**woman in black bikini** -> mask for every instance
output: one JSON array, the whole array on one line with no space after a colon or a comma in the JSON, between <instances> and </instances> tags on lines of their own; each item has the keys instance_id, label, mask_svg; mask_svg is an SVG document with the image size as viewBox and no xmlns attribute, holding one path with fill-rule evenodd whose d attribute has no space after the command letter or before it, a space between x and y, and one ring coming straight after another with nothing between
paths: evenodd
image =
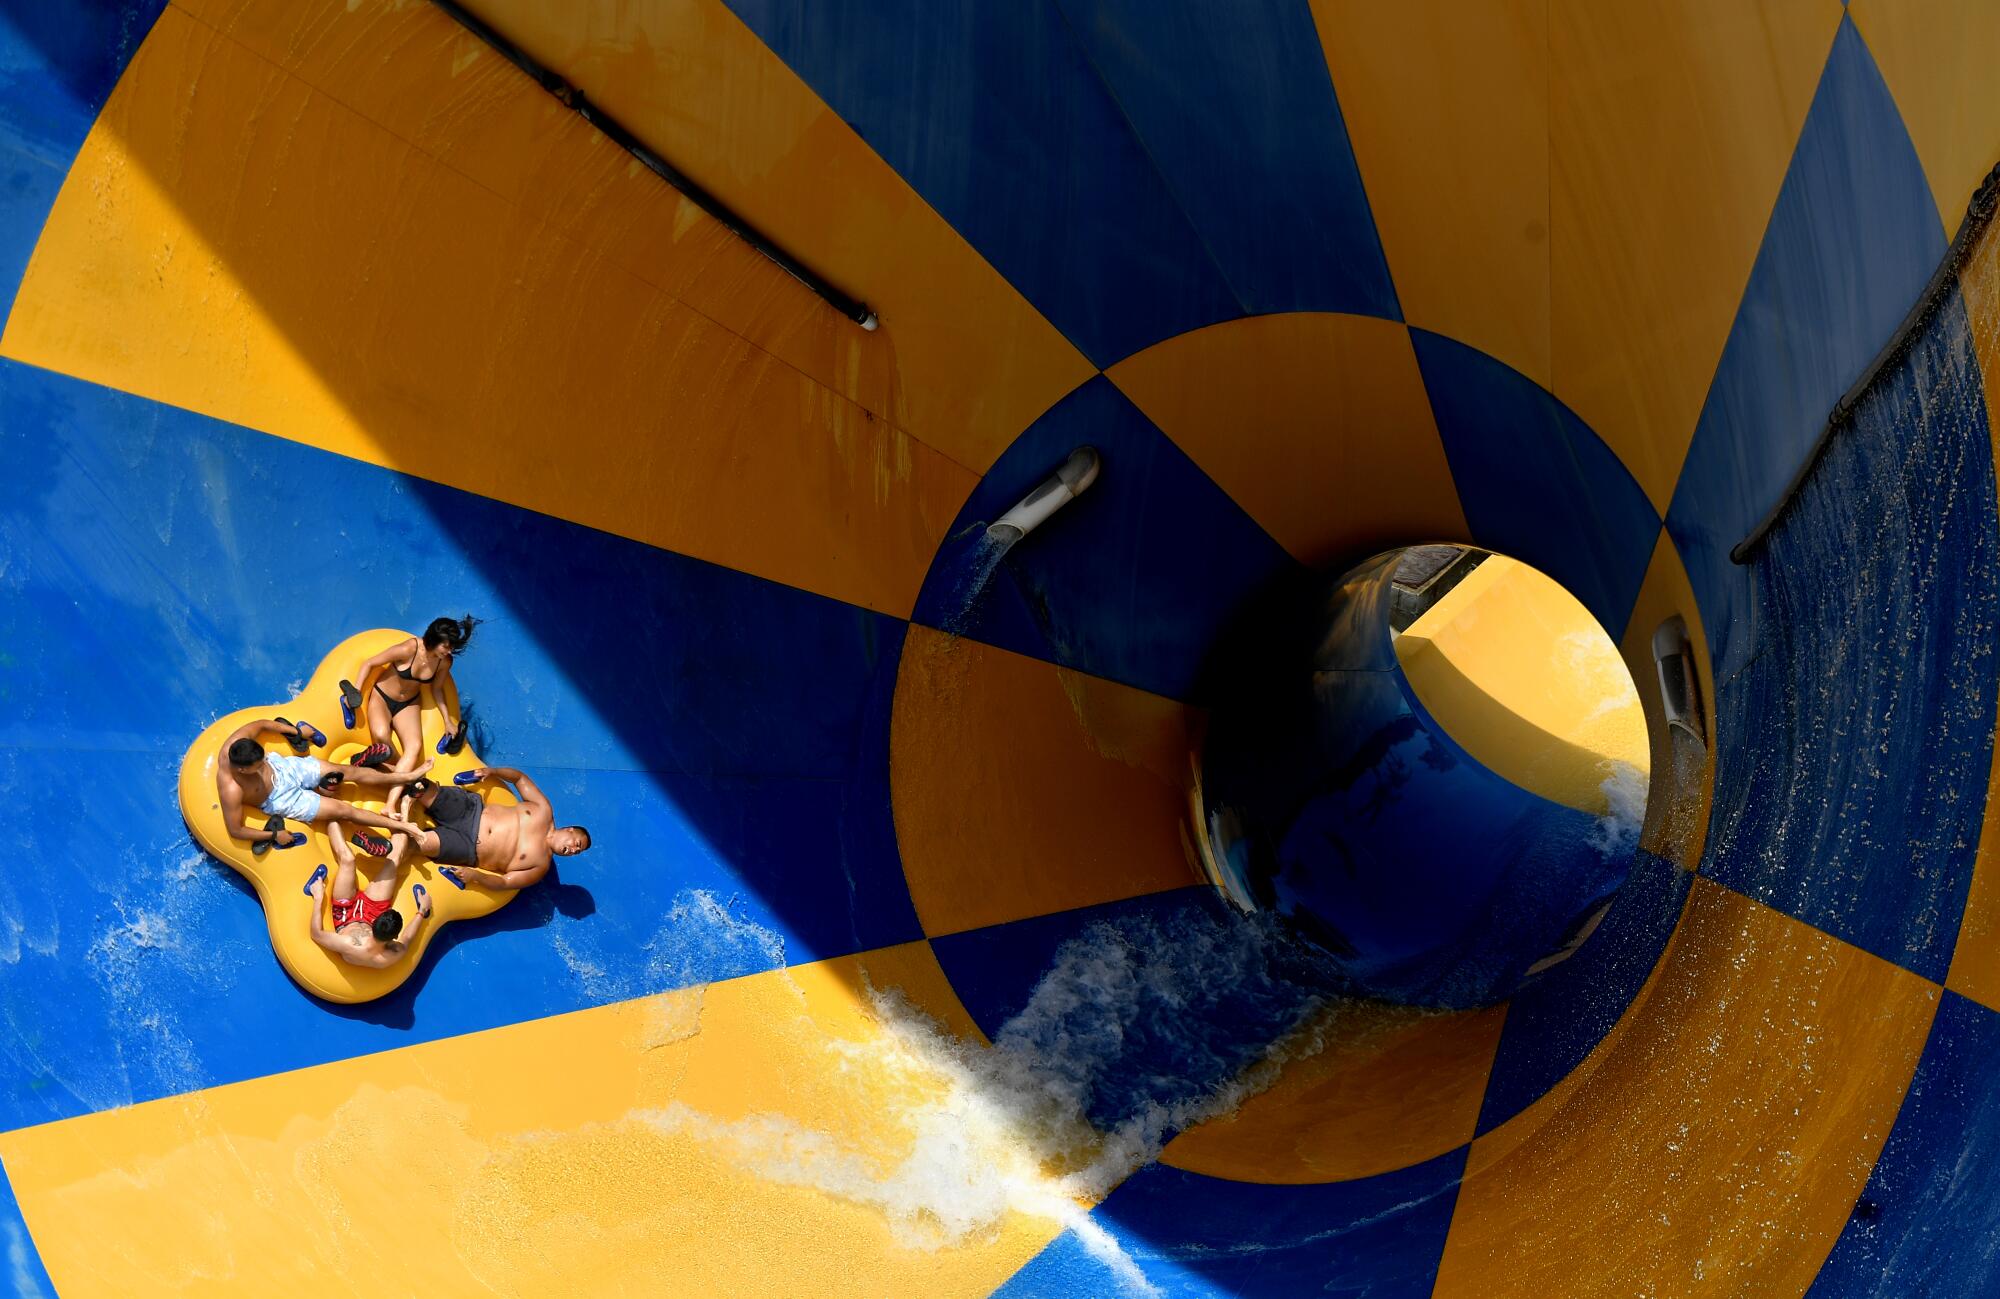
<instances>
[{"instance_id":1,"label":"woman in black bikini","mask_svg":"<svg viewBox=\"0 0 2000 1299\"><path fill-rule=\"evenodd\" d=\"M372 743L354 760L356 765L383 768L393 756L396 771L410 770L420 763L423 748L420 687L430 685L445 726L437 751L441 753L453 750L462 719L456 687L451 674L453 659L465 649L477 621L469 615L461 619L435 618L421 638L413 637L364 661L352 681L341 681L343 716L349 726L364 708Z\"/></svg>"}]
</instances>

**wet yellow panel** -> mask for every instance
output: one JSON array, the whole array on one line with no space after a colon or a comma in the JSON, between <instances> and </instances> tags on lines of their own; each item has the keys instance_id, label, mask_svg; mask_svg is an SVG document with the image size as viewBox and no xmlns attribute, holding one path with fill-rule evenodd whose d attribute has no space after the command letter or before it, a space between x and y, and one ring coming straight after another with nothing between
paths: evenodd
<instances>
[{"instance_id":1,"label":"wet yellow panel","mask_svg":"<svg viewBox=\"0 0 2000 1299\"><path fill-rule=\"evenodd\" d=\"M1946 231L1956 231L1973 191L2000 158L2000 81L1994 77L1995 53L2000 50L2000 7L1987 0L1853 0L1848 9L1895 101L1931 186Z\"/></svg>"},{"instance_id":2,"label":"wet yellow panel","mask_svg":"<svg viewBox=\"0 0 2000 1299\"><path fill-rule=\"evenodd\" d=\"M1705 845L1714 779L1715 692L1706 639L1693 589L1669 534L1663 528L1619 648L1644 711L1652 777L1645 824L1640 837L1640 848L1692 870L1698 865ZM1695 671L1693 718L1670 728L1665 712L1656 643L1662 625L1679 616ZM1680 672L1680 665L1670 655L1666 670Z\"/></svg>"},{"instance_id":3,"label":"wet yellow panel","mask_svg":"<svg viewBox=\"0 0 2000 1299\"><path fill-rule=\"evenodd\" d=\"M2000 742L1996 742L1984 819L1972 878L1946 986L1991 1008L2000 1010ZM1975 353L1981 367L1988 411L2000 410L2000 232L1991 226L1972 251L1959 277ZM1996 461L2000 461L2000 441L1995 441Z\"/></svg>"},{"instance_id":4,"label":"wet yellow panel","mask_svg":"<svg viewBox=\"0 0 2000 1299\"><path fill-rule=\"evenodd\" d=\"M1492 771L1541 797L1597 816L1624 809L1643 798L1650 761L1645 714L1625 663L1590 613L1558 583L1526 564L1498 555L1490 557L1394 639L1396 656L1418 698L1452 738Z\"/></svg>"},{"instance_id":5,"label":"wet yellow panel","mask_svg":"<svg viewBox=\"0 0 2000 1299\"><path fill-rule=\"evenodd\" d=\"M1332 1007L1307 1031L1304 1051L1283 1064L1275 1082L1231 1113L1183 1132L1165 1148L1160 1160L1172 1167L1238 1181L1293 1184L1354 1180L1405 1167L1442 1155L1472 1139L1504 1018L1505 1007L1445 1013L1372 1002L1343 1002Z\"/></svg>"},{"instance_id":6,"label":"wet yellow panel","mask_svg":"<svg viewBox=\"0 0 2000 1299\"><path fill-rule=\"evenodd\" d=\"M405 1048L0 1135L0 1153L49 1274L64 1296L333 1294L353 1288L359 1267L394 1294L852 1295L858 1277L880 1294L986 1295L1059 1231L1059 1222L1007 1207L956 1239L911 1239L923 1224L842 1181L839 1155L853 1150L894 1163L922 1136L910 1126L952 1082L920 1067L897 1037L916 1016L876 990L894 989L925 1012L919 1033L975 1035L925 944L914 944Z\"/></svg>"},{"instance_id":7,"label":"wet yellow panel","mask_svg":"<svg viewBox=\"0 0 2000 1299\"><path fill-rule=\"evenodd\" d=\"M75 162L33 256L0 347L8 356L893 614L907 614L936 545L974 479L956 464L276 67L171 7L135 58Z\"/></svg>"},{"instance_id":8,"label":"wet yellow panel","mask_svg":"<svg viewBox=\"0 0 2000 1299\"><path fill-rule=\"evenodd\" d=\"M587 0L557 5L538 0L478 0L481 16L568 79L685 173L739 211L776 243L879 312L879 332L858 336L850 324L832 346L783 312L770 312L757 295L742 303L749 278L718 260L678 291L693 305L742 328L753 339L813 367L846 367L843 391L962 464L982 473L1021 430L1095 369L719 0ZM671 227L632 228L635 258L665 266L677 257Z\"/></svg>"},{"instance_id":9,"label":"wet yellow panel","mask_svg":"<svg viewBox=\"0 0 2000 1299\"><path fill-rule=\"evenodd\" d=\"M1406 322L1484 350L1547 388L1550 384L1548 0L1509 0L1469 5L1457 0L1312 0L1312 9Z\"/></svg>"},{"instance_id":10,"label":"wet yellow panel","mask_svg":"<svg viewBox=\"0 0 2000 1299\"><path fill-rule=\"evenodd\" d=\"M1657 979L1581 1085L1560 1088L1473 1145L1434 1291L1438 1298L1570 1295L1802 1295L1844 1226L1887 1136L1916 1066L1940 993L1935 985L1721 887L1699 879Z\"/></svg>"},{"instance_id":11,"label":"wet yellow panel","mask_svg":"<svg viewBox=\"0 0 2000 1299\"><path fill-rule=\"evenodd\" d=\"M1945 986L1994 1010L2000 1010L2000 743L1996 743L1989 771L1989 787L1973 873Z\"/></svg>"},{"instance_id":12,"label":"wet yellow panel","mask_svg":"<svg viewBox=\"0 0 2000 1299\"><path fill-rule=\"evenodd\" d=\"M1659 954L1636 995L1584 1059L1521 1112L1478 1139L1468 1158L1490 1166L1543 1128L1589 1086L1598 1069L1608 1061L1618 1058L1629 1035L1646 1032L1647 1014L1644 1009L1668 970L1671 936L1668 946ZM1676 933L1689 914L1685 900L1682 911L1675 921Z\"/></svg>"},{"instance_id":13,"label":"wet yellow panel","mask_svg":"<svg viewBox=\"0 0 2000 1299\"><path fill-rule=\"evenodd\" d=\"M904 647L894 706L890 764L896 831L909 892L926 933L937 936L1195 884L1201 880L1183 829L1195 713L1179 702L912 624Z\"/></svg>"},{"instance_id":14,"label":"wet yellow panel","mask_svg":"<svg viewBox=\"0 0 2000 1299\"><path fill-rule=\"evenodd\" d=\"M1606 4L1599 0L1550 0L1553 391L1615 451L1664 515L1689 442L1842 13L1838 0L1671 0L1656 4Z\"/></svg>"},{"instance_id":15,"label":"wet yellow panel","mask_svg":"<svg viewBox=\"0 0 2000 1299\"><path fill-rule=\"evenodd\" d=\"M1106 371L1121 390L1271 535L1304 564L1344 563L1404 542L1468 539L1468 533L1406 328L1371 317L1316 313L1252 316L1192 331L1153 346Z\"/></svg>"},{"instance_id":16,"label":"wet yellow panel","mask_svg":"<svg viewBox=\"0 0 2000 1299\"><path fill-rule=\"evenodd\" d=\"M883 329L865 333L657 178L435 8L386 0L188 0L188 8L219 29L730 329L967 466L982 470L1019 430L1093 371L1080 355L719 2L678 0L639 6L481 4L474 7L786 248L883 315Z\"/></svg>"},{"instance_id":17,"label":"wet yellow panel","mask_svg":"<svg viewBox=\"0 0 2000 1299\"><path fill-rule=\"evenodd\" d=\"M737 290L730 296L690 304L730 330L754 340L819 381L862 404L863 333L788 274L772 274L771 262L635 161L632 156L541 89L497 52L434 5L370 0L188 0L177 7L423 152L677 299L701 278L729 277Z\"/></svg>"}]
</instances>

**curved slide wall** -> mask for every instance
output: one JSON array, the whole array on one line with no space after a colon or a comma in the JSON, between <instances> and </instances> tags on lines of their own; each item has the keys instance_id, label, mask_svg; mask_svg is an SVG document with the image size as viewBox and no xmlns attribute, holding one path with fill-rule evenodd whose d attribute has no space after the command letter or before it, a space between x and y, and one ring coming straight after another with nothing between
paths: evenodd
<instances>
[{"instance_id":1,"label":"curved slide wall","mask_svg":"<svg viewBox=\"0 0 2000 1299\"><path fill-rule=\"evenodd\" d=\"M363 1270L397 1294L1976 1294L1995 1277L1999 898L1986 828L1995 718L1995 487L1985 379L2000 362L2000 277L1991 240L1749 566L1728 559L1922 287L2000 141L1995 18L1979 3L1258 3L1224 6L479 0L477 12L882 318L863 334L431 7L411 0L108 0L0 11L0 449L0 797L1 1276L27 1295L333 1293ZM1467 540L1531 563L1572 590L1626 652L1654 735L1652 812L1631 878L1582 950L1503 1006L1448 1014L1316 1000L1280 944L1213 896L1183 826L1217 641L1269 584L1408 541ZM286 697L344 635L470 609L489 618L458 672L487 758L530 770L596 843L490 920L452 925L396 995L351 1008L313 1002L275 964L255 900L187 840L171 790L188 739L219 714ZM1085 441L1104 452L1100 483L963 601L955 547ZM1693 632L1714 757L1689 774L1665 752L1651 633L1674 614Z\"/></svg>"}]
</instances>

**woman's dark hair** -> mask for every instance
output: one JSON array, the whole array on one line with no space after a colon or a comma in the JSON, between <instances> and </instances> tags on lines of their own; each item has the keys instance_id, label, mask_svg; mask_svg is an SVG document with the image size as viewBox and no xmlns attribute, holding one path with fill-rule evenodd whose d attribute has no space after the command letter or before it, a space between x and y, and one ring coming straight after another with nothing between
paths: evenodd
<instances>
[{"instance_id":1,"label":"woman's dark hair","mask_svg":"<svg viewBox=\"0 0 2000 1299\"><path fill-rule=\"evenodd\" d=\"M424 634L423 643L426 649L435 649L442 645L447 645L456 653L464 650L476 626L482 621L468 614L459 619L441 617L433 620Z\"/></svg>"},{"instance_id":2,"label":"woman's dark hair","mask_svg":"<svg viewBox=\"0 0 2000 1299\"><path fill-rule=\"evenodd\" d=\"M394 940L399 934L403 926L403 919L399 912L392 909L377 916L372 923L372 931L377 941L388 942Z\"/></svg>"},{"instance_id":3,"label":"woman's dark hair","mask_svg":"<svg viewBox=\"0 0 2000 1299\"><path fill-rule=\"evenodd\" d=\"M265 756L264 749L254 739L244 738L233 742L228 751L228 757L233 766L240 767L250 767L262 762Z\"/></svg>"}]
</instances>

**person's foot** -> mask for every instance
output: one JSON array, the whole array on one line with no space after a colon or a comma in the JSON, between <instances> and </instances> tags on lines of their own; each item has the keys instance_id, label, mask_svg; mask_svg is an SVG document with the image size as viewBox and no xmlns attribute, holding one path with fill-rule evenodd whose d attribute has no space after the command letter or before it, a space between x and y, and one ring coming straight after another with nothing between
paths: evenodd
<instances>
[{"instance_id":1,"label":"person's foot","mask_svg":"<svg viewBox=\"0 0 2000 1299\"><path fill-rule=\"evenodd\" d=\"M422 778L435 764L435 758L426 758L419 766L411 770L409 774L413 779Z\"/></svg>"},{"instance_id":2,"label":"person's foot","mask_svg":"<svg viewBox=\"0 0 2000 1299\"><path fill-rule=\"evenodd\" d=\"M386 858L393 849L389 840L378 836L357 831L350 837L350 842L369 856L377 858Z\"/></svg>"}]
</instances>

